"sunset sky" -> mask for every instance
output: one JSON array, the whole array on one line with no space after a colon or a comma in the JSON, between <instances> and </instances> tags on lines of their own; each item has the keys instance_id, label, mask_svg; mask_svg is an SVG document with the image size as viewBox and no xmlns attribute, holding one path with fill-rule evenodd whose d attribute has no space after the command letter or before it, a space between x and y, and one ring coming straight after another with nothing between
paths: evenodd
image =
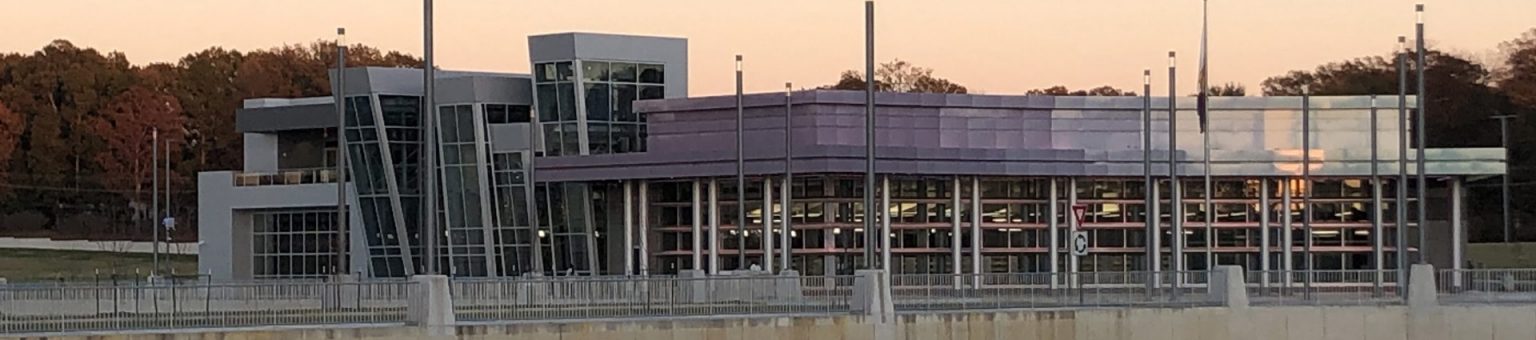
<instances>
[{"instance_id":1,"label":"sunset sky","mask_svg":"<svg viewBox=\"0 0 1536 340\"><path fill-rule=\"evenodd\" d=\"M485 0L437 0L436 5L436 58L442 68L527 73L526 35L582 31L687 37L690 41L691 95L725 94L732 91L732 54L745 55L747 91L778 91L787 80L805 88L833 83L842 70L862 68L862 0L571 0L549 1ZM1141 69L1154 68L1158 85L1165 81L1167 50L1180 52L1181 78L1193 81L1199 42L1200 0L883 0L877 2L877 60L898 58L935 69L937 74L983 93L1006 94L1055 85L1079 88L1106 85L1140 91ZM124 52L136 64L172 61L188 53L214 45L243 50L332 38L336 26L348 27L349 41L418 55L422 49L420 0L54 0L8 2L0 17L0 53L31 53L54 39L68 39L79 45ZM1391 51L1397 35L1413 35L1413 0L1211 0L1211 82L1239 82L1255 93L1263 78L1328 62ZM1430 44L1480 60L1490 59L1499 44L1536 27L1536 0L1426 0Z\"/></svg>"}]
</instances>

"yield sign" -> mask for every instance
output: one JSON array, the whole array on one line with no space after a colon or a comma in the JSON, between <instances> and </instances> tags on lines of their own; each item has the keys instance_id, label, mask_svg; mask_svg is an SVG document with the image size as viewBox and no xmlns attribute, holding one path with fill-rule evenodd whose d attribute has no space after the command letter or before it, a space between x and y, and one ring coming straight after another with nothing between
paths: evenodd
<instances>
[{"instance_id":1,"label":"yield sign","mask_svg":"<svg viewBox=\"0 0 1536 340\"><path fill-rule=\"evenodd\" d=\"M1085 217L1087 205L1083 204L1076 204L1071 207L1076 223L1076 227L1081 227Z\"/></svg>"}]
</instances>

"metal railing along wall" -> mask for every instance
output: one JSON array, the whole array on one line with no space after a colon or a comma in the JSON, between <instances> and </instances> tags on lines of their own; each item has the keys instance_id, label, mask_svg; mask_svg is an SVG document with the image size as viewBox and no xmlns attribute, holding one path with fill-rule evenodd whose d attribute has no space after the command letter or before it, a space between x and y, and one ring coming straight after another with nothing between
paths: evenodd
<instances>
[{"instance_id":1,"label":"metal railing along wall","mask_svg":"<svg viewBox=\"0 0 1536 340\"><path fill-rule=\"evenodd\" d=\"M334 183L337 179L334 169L326 168L312 168L308 169L286 169L273 172L258 173L254 172L240 172L234 174L234 185L238 187L278 185L291 185L325 183Z\"/></svg>"},{"instance_id":2,"label":"metal railing along wall","mask_svg":"<svg viewBox=\"0 0 1536 340\"><path fill-rule=\"evenodd\" d=\"M1186 307L1219 305L1221 301L1207 293L1210 272L1089 272L1067 273L996 273L974 274L914 274L892 275L892 305L896 311L922 311L945 310L1119 307ZM1155 286L1150 284L1153 278L1157 278Z\"/></svg>"},{"instance_id":3,"label":"metal railing along wall","mask_svg":"<svg viewBox=\"0 0 1536 340\"><path fill-rule=\"evenodd\" d=\"M1536 269L1448 269L1437 271L1436 276L1438 301L1443 304L1523 304L1536 303Z\"/></svg>"},{"instance_id":4,"label":"metal railing along wall","mask_svg":"<svg viewBox=\"0 0 1536 340\"><path fill-rule=\"evenodd\" d=\"M1258 306L1311 305L1345 306L1354 305L1391 305L1405 303L1398 286L1398 282L1401 274L1398 270L1317 270L1313 271L1248 271L1245 280L1250 304ZM1376 285L1377 279L1381 282L1380 287Z\"/></svg>"},{"instance_id":5,"label":"metal railing along wall","mask_svg":"<svg viewBox=\"0 0 1536 340\"><path fill-rule=\"evenodd\" d=\"M736 315L848 313L852 310L854 276L799 277L785 276L743 276L695 278L673 277L611 277L521 278L477 280L462 279L453 281L450 286L456 318L461 321L478 322L505 321L697 316Z\"/></svg>"},{"instance_id":6,"label":"metal railing along wall","mask_svg":"<svg viewBox=\"0 0 1536 340\"><path fill-rule=\"evenodd\" d=\"M55 286L0 286L0 334L41 333L143 329L171 329L290 325L403 323L406 319L406 308L415 283L406 281L381 281L377 282L283 282L172 284L144 284L112 286L63 285Z\"/></svg>"}]
</instances>

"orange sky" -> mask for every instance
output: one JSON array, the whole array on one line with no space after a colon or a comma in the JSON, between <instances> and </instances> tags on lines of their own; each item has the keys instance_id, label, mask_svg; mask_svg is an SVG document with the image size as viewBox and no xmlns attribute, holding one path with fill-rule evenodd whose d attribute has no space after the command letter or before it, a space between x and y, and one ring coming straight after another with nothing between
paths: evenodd
<instances>
[{"instance_id":1,"label":"orange sky","mask_svg":"<svg viewBox=\"0 0 1536 340\"><path fill-rule=\"evenodd\" d=\"M748 91L776 91L788 80L808 87L832 83L841 70L862 68L862 0L570 0L548 1L492 0L436 0L437 59L444 69L527 72L526 36L539 33L585 31L679 36L690 39L692 95L724 94L733 90L731 55L745 54ZM936 73L983 93L1016 93L1057 84L1075 88L1103 85L1139 90L1141 69L1155 68L1156 83L1163 83L1168 49L1181 52L1181 78L1192 81L1199 42L1199 0L882 0L877 2L877 60L899 58L936 69ZM31 52L58 37L98 49L123 51L136 63L168 61L214 44L242 50L331 38L336 26L348 27L349 41L420 54L420 0L54 0L8 2L0 13L0 52ZM1389 51L1398 35L1412 35L1414 0L1211 0L1211 82L1237 81L1255 92L1261 79L1295 69L1309 69L1321 63ZM1422 0L1427 4L1430 44L1484 59L1501 43L1536 26L1536 0Z\"/></svg>"}]
</instances>

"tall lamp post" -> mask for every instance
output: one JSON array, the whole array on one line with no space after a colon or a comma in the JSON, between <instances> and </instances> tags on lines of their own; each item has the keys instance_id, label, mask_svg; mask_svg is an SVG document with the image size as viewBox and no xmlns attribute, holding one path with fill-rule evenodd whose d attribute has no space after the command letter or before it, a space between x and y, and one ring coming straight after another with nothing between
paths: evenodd
<instances>
[{"instance_id":1,"label":"tall lamp post","mask_svg":"<svg viewBox=\"0 0 1536 340\"><path fill-rule=\"evenodd\" d=\"M1424 43L1425 29L1423 16L1424 12L1424 5L1419 3L1416 7L1416 27L1417 39L1416 43L1417 59L1417 82L1416 103L1418 108L1415 122L1416 150L1417 208L1416 220L1418 227L1419 264L1428 264L1427 249L1427 219L1426 215L1427 205L1427 188L1425 153L1427 147L1426 138L1427 97L1425 77L1426 67L1425 42Z\"/></svg>"},{"instance_id":2,"label":"tall lamp post","mask_svg":"<svg viewBox=\"0 0 1536 340\"><path fill-rule=\"evenodd\" d=\"M346 53L345 28L337 28L337 66L336 81L333 88L333 94L335 103L337 124L335 140L336 144L335 169L335 181L337 188L336 220L337 224L336 261L333 265L335 274L340 275L348 273L347 250L349 250L346 202L346 183L345 176L347 155L346 142L344 137L346 129L345 118L346 105L344 91L345 85Z\"/></svg>"},{"instance_id":3,"label":"tall lamp post","mask_svg":"<svg viewBox=\"0 0 1536 340\"><path fill-rule=\"evenodd\" d=\"M745 203L744 199L745 193L743 138L743 118L744 114L743 101L743 88L742 55L735 55L736 112L736 178L737 228L738 256L737 270L746 268L746 243L745 236L746 232Z\"/></svg>"}]
</instances>

